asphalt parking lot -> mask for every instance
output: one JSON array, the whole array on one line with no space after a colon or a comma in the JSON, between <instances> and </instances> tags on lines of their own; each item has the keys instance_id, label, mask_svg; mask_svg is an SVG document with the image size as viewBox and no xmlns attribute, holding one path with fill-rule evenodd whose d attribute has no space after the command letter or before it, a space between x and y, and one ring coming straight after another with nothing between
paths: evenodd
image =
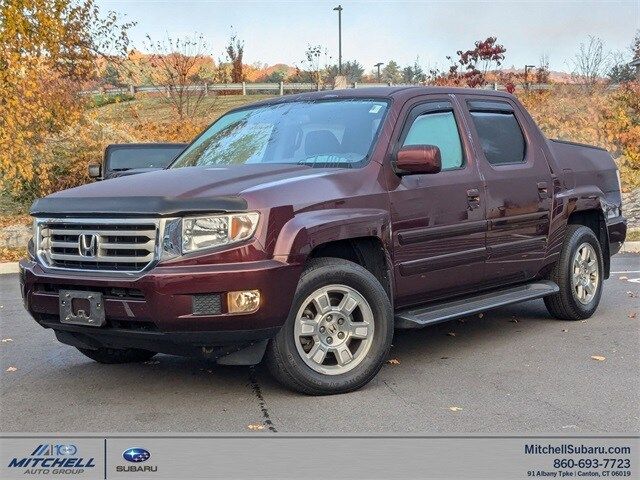
<instances>
[{"instance_id":1,"label":"asphalt parking lot","mask_svg":"<svg viewBox=\"0 0 640 480\"><path fill-rule=\"evenodd\" d=\"M613 258L611 278L607 281L600 308L591 319L581 322L561 322L550 318L541 300L524 303L416 331L398 332L387 364L369 385L358 392L332 397L307 397L282 389L263 368L223 367L201 360L159 355L146 364L102 365L92 362L71 347L57 343L52 332L38 327L22 308L16 275L0 275L0 376L0 423L2 432L269 432L420 432L425 433L492 432L517 433L636 432L640 430L640 255L621 254Z\"/></svg>"}]
</instances>

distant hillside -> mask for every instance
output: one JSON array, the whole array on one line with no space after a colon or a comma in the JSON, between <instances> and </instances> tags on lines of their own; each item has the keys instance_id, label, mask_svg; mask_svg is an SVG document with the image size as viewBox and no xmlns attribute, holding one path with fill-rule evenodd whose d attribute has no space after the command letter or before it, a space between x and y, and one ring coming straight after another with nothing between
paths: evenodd
<instances>
[{"instance_id":1,"label":"distant hillside","mask_svg":"<svg viewBox=\"0 0 640 480\"><path fill-rule=\"evenodd\" d=\"M570 73L558 71L551 70L549 73L549 78L552 83L566 83L568 84L575 83L575 80ZM511 68L502 69L501 71L505 73L510 73L524 75L524 69L519 69L511 67ZM535 75L535 68L533 72L529 72L530 75Z\"/></svg>"},{"instance_id":2,"label":"distant hillside","mask_svg":"<svg viewBox=\"0 0 640 480\"><path fill-rule=\"evenodd\" d=\"M274 65L268 66L258 69L252 66L245 66L246 77L247 81L254 82L262 81L277 72L284 72L284 79L296 74L296 68L283 63L279 63Z\"/></svg>"}]
</instances>

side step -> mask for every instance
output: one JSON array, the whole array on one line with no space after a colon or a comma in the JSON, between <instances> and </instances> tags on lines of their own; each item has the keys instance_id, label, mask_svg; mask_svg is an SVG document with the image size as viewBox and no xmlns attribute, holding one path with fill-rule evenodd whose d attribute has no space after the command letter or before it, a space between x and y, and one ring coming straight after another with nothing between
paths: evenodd
<instances>
[{"instance_id":1,"label":"side step","mask_svg":"<svg viewBox=\"0 0 640 480\"><path fill-rule=\"evenodd\" d=\"M397 311L395 318L395 326L399 329L415 329L480 312L490 309L523 301L541 298L559 291L558 285L551 281L543 280L517 286L500 289L476 295L469 296L438 304Z\"/></svg>"}]
</instances>

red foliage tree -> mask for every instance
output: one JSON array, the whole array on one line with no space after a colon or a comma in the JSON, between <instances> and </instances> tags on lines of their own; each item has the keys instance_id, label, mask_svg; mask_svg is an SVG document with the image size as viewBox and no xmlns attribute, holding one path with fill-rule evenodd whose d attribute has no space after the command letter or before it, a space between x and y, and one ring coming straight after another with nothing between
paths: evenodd
<instances>
[{"instance_id":1,"label":"red foliage tree","mask_svg":"<svg viewBox=\"0 0 640 480\"><path fill-rule=\"evenodd\" d=\"M506 48L503 45L497 44L497 37L488 37L487 39L476 41L473 49L463 51L461 50L457 51L458 58L454 63L451 56L446 57L448 60L453 62L447 73L432 72L434 83L438 84L459 85L466 85L473 88L482 86L487 83L486 76L487 72L492 69L500 66L505 57Z\"/></svg>"}]
</instances>

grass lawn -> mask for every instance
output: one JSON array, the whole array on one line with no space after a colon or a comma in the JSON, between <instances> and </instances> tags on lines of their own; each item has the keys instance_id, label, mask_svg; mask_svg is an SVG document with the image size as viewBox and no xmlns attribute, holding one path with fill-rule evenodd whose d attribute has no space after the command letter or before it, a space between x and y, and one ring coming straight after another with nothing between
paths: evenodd
<instances>
[{"instance_id":1,"label":"grass lawn","mask_svg":"<svg viewBox=\"0 0 640 480\"><path fill-rule=\"evenodd\" d=\"M93 109L97 115L97 120L107 123L134 123L149 121L175 121L176 115L168 100L159 95L138 94L135 100L110 104ZM256 95L227 95L217 96L211 95L203 99L199 112L198 117L206 120L209 124L231 109L264 99L273 97L269 95Z\"/></svg>"}]
</instances>

